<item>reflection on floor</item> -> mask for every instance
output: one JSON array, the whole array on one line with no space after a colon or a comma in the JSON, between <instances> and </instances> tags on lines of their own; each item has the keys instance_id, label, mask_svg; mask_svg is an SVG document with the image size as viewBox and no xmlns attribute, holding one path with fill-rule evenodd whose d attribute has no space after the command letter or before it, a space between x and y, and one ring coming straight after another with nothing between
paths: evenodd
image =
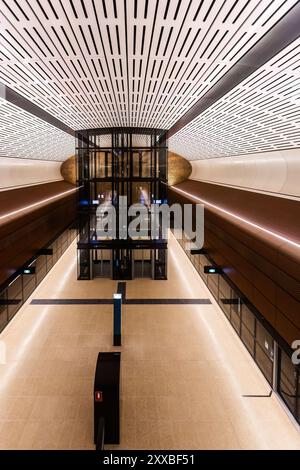
<instances>
[{"instance_id":1,"label":"reflection on floor","mask_svg":"<svg viewBox=\"0 0 300 470\"><path fill-rule=\"evenodd\" d=\"M175 240L171 237L169 253L169 281L136 280L127 282L127 299L162 298L166 299L211 298L211 304L180 304L168 305L142 304L124 306L123 347L112 348L112 306L103 304L47 305L30 305L31 299L81 299L110 298L116 289L117 282L109 280L76 281L76 246L72 245L0 337L6 347L6 364L0 366L0 449L93 449L93 383L96 358L99 351L122 350L121 377L121 449L185 449L263 449L300 448L300 434L288 418L274 394L269 397L246 397L242 395L269 395L270 388L185 255Z\"/></svg>"}]
</instances>

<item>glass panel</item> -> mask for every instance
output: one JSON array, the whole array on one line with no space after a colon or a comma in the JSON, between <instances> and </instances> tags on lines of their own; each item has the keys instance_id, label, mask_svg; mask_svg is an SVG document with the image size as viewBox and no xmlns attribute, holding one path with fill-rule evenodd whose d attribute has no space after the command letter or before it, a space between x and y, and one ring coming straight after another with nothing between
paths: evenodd
<instances>
[{"instance_id":1,"label":"glass panel","mask_svg":"<svg viewBox=\"0 0 300 470\"><path fill-rule=\"evenodd\" d=\"M18 276L8 287L7 291L8 293L8 300L10 301L10 305L8 305L8 314L9 320L13 317L21 306L22 304L22 280L21 276Z\"/></svg>"},{"instance_id":2,"label":"glass panel","mask_svg":"<svg viewBox=\"0 0 300 470\"><path fill-rule=\"evenodd\" d=\"M219 275L215 274L211 274L213 275L208 275L208 287L211 291L215 298L218 300L218 294L219 290L218 285L218 281Z\"/></svg>"},{"instance_id":3,"label":"glass panel","mask_svg":"<svg viewBox=\"0 0 300 470\"><path fill-rule=\"evenodd\" d=\"M240 335L240 331L241 325L239 313L233 308L235 306L233 305L232 304L231 313L231 322L234 328L239 335Z\"/></svg>"},{"instance_id":4,"label":"glass panel","mask_svg":"<svg viewBox=\"0 0 300 470\"><path fill-rule=\"evenodd\" d=\"M241 325L241 337L243 342L252 356L254 356L255 340L252 334L251 333L243 323Z\"/></svg>"},{"instance_id":5,"label":"glass panel","mask_svg":"<svg viewBox=\"0 0 300 470\"><path fill-rule=\"evenodd\" d=\"M256 340L261 347L262 349L269 358L273 358L274 345L274 341L270 334L267 331L259 321L257 321L256 332Z\"/></svg>"},{"instance_id":6,"label":"glass panel","mask_svg":"<svg viewBox=\"0 0 300 470\"><path fill-rule=\"evenodd\" d=\"M230 299L231 297L231 288L230 286L222 276L220 276L219 281L219 286L220 292L222 292L224 298Z\"/></svg>"},{"instance_id":7,"label":"glass panel","mask_svg":"<svg viewBox=\"0 0 300 470\"><path fill-rule=\"evenodd\" d=\"M255 329L255 317L254 315L248 307L244 304L242 304L242 322L253 335L254 335Z\"/></svg>"},{"instance_id":8,"label":"glass panel","mask_svg":"<svg viewBox=\"0 0 300 470\"><path fill-rule=\"evenodd\" d=\"M56 241L56 245L57 257L59 258L61 255L61 241L60 236Z\"/></svg>"},{"instance_id":9,"label":"glass panel","mask_svg":"<svg viewBox=\"0 0 300 470\"><path fill-rule=\"evenodd\" d=\"M286 404L293 414L295 414L296 402L296 380L297 376L294 365L293 365L290 357L282 350L280 350L279 379L278 390Z\"/></svg>"},{"instance_id":10,"label":"glass panel","mask_svg":"<svg viewBox=\"0 0 300 470\"><path fill-rule=\"evenodd\" d=\"M36 286L36 274L26 274L28 275L23 275L23 296L24 302L29 297L35 288ZM35 262L31 264L30 267L36 267L36 262Z\"/></svg>"},{"instance_id":11,"label":"glass panel","mask_svg":"<svg viewBox=\"0 0 300 470\"><path fill-rule=\"evenodd\" d=\"M46 255L42 255L38 256L35 263L36 267L36 271L39 271L46 263Z\"/></svg>"},{"instance_id":12,"label":"glass panel","mask_svg":"<svg viewBox=\"0 0 300 470\"><path fill-rule=\"evenodd\" d=\"M210 263L206 256L204 255L200 255L200 274L202 278L207 285L208 281L208 275L204 273L204 269L203 271L205 265L209 265Z\"/></svg>"},{"instance_id":13,"label":"glass panel","mask_svg":"<svg viewBox=\"0 0 300 470\"><path fill-rule=\"evenodd\" d=\"M186 248L185 244L187 241L186 236L184 242L179 241L192 263L215 297L219 299L218 303L226 315L230 320L233 326L251 355L253 356L257 364L271 386L273 385L274 353L274 340L272 336L258 319L250 308L251 304L246 304L232 288L223 276L205 275L203 271L203 266L211 264L205 255L192 255ZM297 420L300 422L300 373L291 362L291 358L284 352L279 349L278 382L278 389L279 393Z\"/></svg>"},{"instance_id":14,"label":"glass panel","mask_svg":"<svg viewBox=\"0 0 300 470\"><path fill-rule=\"evenodd\" d=\"M154 271L154 278L157 280L161 279L162 280L167 279L167 250L163 249L157 249L155 250Z\"/></svg>"},{"instance_id":15,"label":"glass panel","mask_svg":"<svg viewBox=\"0 0 300 470\"><path fill-rule=\"evenodd\" d=\"M222 276L219 276L219 304L226 315L230 320L231 312L231 288L230 286Z\"/></svg>"},{"instance_id":16,"label":"glass panel","mask_svg":"<svg viewBox=\"0 0 300 470\"><path fill-rule=\"evenodd\" d=\"M112 276L111 250L93 250L93 277L100 277L111 278Z\"/></svg>"},{"instance_id":17,"label":"glass panel","mask_svg":"<svg viewBox=\"0 0 300 470\"><path fill-rule=\"evenodd\" d=\"M35 281L35 274L23 274L23 290L26 285L27 287L27 284L32 283L30 282L34 279ZM34 263L29 266L35 268L36 267L35 264L36 263Z\"/></svg>"},{"instance_id":18,"label":"glass panel","mask_svg":"<svg viewBox=\"0 0 300 470\"><path fill-rule=\"evenodd\" d=\"M222 309L226 315L229 320L230 320L231 314L231 304L227 302L228 300L227 295L225 298L221 292L219 292L220 297L219 300L219 304Z\"/></svg>"},{"instance_id":19,"label":"glass panel","mask_svg":"<svg viewBox=\"0 0 300 470\"><path fill-rule=\"evenodd\" d=\"M37 283L41 281L58 259L58 253L57 249L58 245L64 242L65 248L67 248L77 235L77 230L75 229L65 231L61 236L48 247L53 249L53 255L40 255L29 267L36 267L36 272L34 275L28 274L19 275L0 295L0 331L5 327L10 319L12 319L24 302L32 293L36 287Z\"/></svg>"},{"instance_id":20,"label":"glass panel","mask_svg":"<svg viewBox=\"0 0 300 470\"><path fill-rule=\"evenodd\" d=\"M47 272L46 263L46 256L44 255L42 255L38 257L36 261L36 281L38 285L45 276Z\"/></svg>"},{"instance_id":21,"label":"glass panel","mask_svg":"<svg viewBox=\"0 0 300 470\"><path fill-rule=\"evenodd\" d=\"M54 242L53 242L52 246L51 246L53 250L53 263L55 264L58 259L57 241L56 241Z\"/></svg>"},{"instance_id":22,"label":"glass panel","mask_svg":"<svg viewBox=\"0 0 300 470\"><path fill-rule=\"evenodd\" d=\"M5 291L0 294L0 331L5 327L8 321L8 319L7 315L8 315L6 302L7 300L7 292Z\"/></svg>"},{"instance_id":23,"label":"glass panel","mask_svg":"<svg viewBox=\"0 0 300 470\"><path fill-rule=\"evenodd\" d=\"M198 254L196 255L195 256L195 266L198 272L199 272L200 268L200 255Z\"/></svg>"},{"instance_id":24,"label":"glass panel","mask_svg":"<svg viewBox=\"0 0 300 470\"><path fill-rule=\"evenodd\" d=\"M272 384L273 380L273 362L270 358L264 351L258 343L256 341L255 359L258 365L263 373L270 384Z\"/></svg>"},{"instance_id":25,"label":"glass panel","mask_svg":"<svg viewBox=\"0 0 300 470\"><path fill-rule=\"evenodd\" d=\"M53 255L49 255L51 256L47 256L47 271L48 273L53 266Z\"/></svg>"},{"instance_id":26,"label":"glass panel","mask_svg":"<svg viewBox=\"0 0 300 470\"><path fill-rule=\"evenodd\" d=\"M78 265L78 279L83 280L89 280L90 278L90 250L88 249L80 249L76 251L79 258Z\"/></svg>"},{"instance_id":27,"label":"glass panel","mask_svg":"<svg viewBox=\"0 0 300 470\"><path fill-rule=\"evenodd\" d=\"M210 263L207 257L206 256L201 254L200 257L200 262L201 266L209 265Z\"/></svg>"},{"instance_id":28,"label":"glass panel","mask_svg":"<svg viewBox=\"0 0 300 470\"><path fill-rule=\"evenodd\" d=\"M31 281L30 279L23 288L23 295L24 301L28 299L28 298L32 293L34 290L36 286L35 276L29 276L31 277Z\"/></svg>"},{"instance_id":29,"label":"glass panel","mask_svg":"<svg viewBox=\"0 0 300 470\"><path fill-rule=\"evenodd\" d=\"M240 335L241 321L241 303L239 295L232 289L231 292L231 322L233 326L239 335Z\"/></svg>"}]
</instances>

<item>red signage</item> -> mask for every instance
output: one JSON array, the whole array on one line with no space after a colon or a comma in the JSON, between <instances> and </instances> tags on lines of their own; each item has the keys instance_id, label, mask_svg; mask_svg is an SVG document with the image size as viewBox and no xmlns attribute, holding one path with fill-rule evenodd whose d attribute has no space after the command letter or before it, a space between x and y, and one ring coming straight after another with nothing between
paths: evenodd
<instances>
[{"instance_id":1,"label":"red signage","mask_svg":"<svg viewBox=\"0 0 300 470\"><path fill-rule=\"evenodd\" d=\"M103 396L102 391L96 391L95 394L95 401L98 402L102 402L103 400Z\"/></svg>"}]
</instances>

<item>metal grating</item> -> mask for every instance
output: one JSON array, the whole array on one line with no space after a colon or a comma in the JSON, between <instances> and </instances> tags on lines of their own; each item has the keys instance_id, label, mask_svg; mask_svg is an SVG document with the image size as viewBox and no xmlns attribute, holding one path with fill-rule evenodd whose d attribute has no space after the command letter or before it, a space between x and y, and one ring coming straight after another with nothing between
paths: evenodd
<instances>
[{"instance_id":1,"label":"metal grating","mask_svg":"<svg viewBox=\"0 0 300 470\"><path fill-rule=\"evenodd\" d=\"M74 129L117 126L129 126L169 128L261 37L298 1L295 0L138 0L0 0L0 81L38 105Z\"/></svg>"},{"instance_id":2,"label":"metal grating","mask_svg":"<svg viewBox=\"0 0 300 470\"><path fill-rule=\"evenodd\" d=\"M235 155L300 147L300 39L298 39L230 92L172 137L169 141L169 146L171 150L180 154L191 160Z\"/></svg>"},{"instance_id":3,"label":"metal grating","mask_svg":"<svg viewBox=\"0 0 300 470\"><path fill-rule=\"evenodd\" d=\"M0 157L28 158L32 159L58 161L62 161L74 154L75 144L75 139L68 134L24 111L12 104L0 98Z\"/></svg>"}]
</instances>

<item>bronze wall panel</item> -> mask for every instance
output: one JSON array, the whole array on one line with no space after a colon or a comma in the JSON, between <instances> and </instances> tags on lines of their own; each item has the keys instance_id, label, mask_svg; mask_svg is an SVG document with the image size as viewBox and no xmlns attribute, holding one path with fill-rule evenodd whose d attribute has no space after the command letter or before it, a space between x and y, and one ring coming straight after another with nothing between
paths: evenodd
<instances>
[{"instance_id":1,"label":"bronze wall panel","mask_svg":"<svg viewBox=\"0 0 300 470\"><path fill-rule=\"evenodd\" d=\"M261 291L257 289L256 285L258 285L254 279L253 290L253 295L251 299L249 299L269 323L274 327L276 326L276 308L274 303L267 297L267 292L264 296ZM263 288L263 284L261 287Z\"/></svg>"},{"instance_id":2,"label":"bronze wall panel","mask_svg":"<svg viewBox=\"0 0 300 470\"><path fill-rule=\"evenodd\" d=\"M36 185L12 190L4 191L0 191L0 216L4 215L5 213L13 211L37 202L64 192L74 188L74 186L64 181L60 181L56 182ZM0 221L1 226L2 225L3 221Z\"/></svg>"},{"instance_id":3,"label":"bronze wall panel","mask_svg":"<svg viewBox=\"0 0 300 470\"><path fill-rule=\"evenodd\" d=\"M279 310L277 310L276 315L276 323L275 327L277 332L284 338L289 345L291 345L294 340L300 338L300 329L295 326L290 320L287 316L283 315Z\"/></svg>"},{"instance_id":4,"label":"bronze wall panel","mask_svg":"<svg viewBox=\"0 0 300 470\"><path fill-rule=\"evenodd\" d=\"M257 269L254 263L245 263L245 259L252 259L252 252L250 250L242 255L239 251L238 248L240 244L238 240L234 239L223 230L222 231L222 244L219 243L218 250L224 250L227 256L228 261L228 265L223 265L221 266L228 269L228 276L231 277L231 267L236 266L240 274L251 283L254 278L258 286L262 286L264 295L271 300L273 304L275 304L276 292L276 286L274 282L264 271ZM215 239L216 230L215 229L216 226L209 223L209 215L205 220L206 225L210 227L210 234L206 237L208 240ZM244 292L246 296L248 292ZM244 284L244 290L246 287Z\"/></svg>"},{"instance_id":5,"label":"bronze wall panel","mask_svg":"<svg viewBox=\"0 0 300 470\"><path fill-rule=\"evenodd\" d=\"M295 339L300 339L300 249L291 245L225 214L221 214L213 208L205 205L205 241L204 245L217 264L224 268L228 276L250 301L289 344ZM257 223L270 229L276 231L289 238L300 240L300 223L298 215L300 211L300 203L297 201L205 183L197 182L188 180L177 187L230 211L237 213L242 217L253 220ZM170 189L169 194L170 202L192 203L196 201Z\"/></svg>"},{"instance_id":6,"label":"bronze wall panel","mask_svg":"<svg viewBox=\"0 0 300 470\"><path fill-rule=\"evenodd\" d=\"M286 291L279 286L277 286L277 308L294 323L296 327L300 328L300 306L299 302ZM300 340L300 335L299 338Z\"/></svg>"},{"instance_id":7,"label":"bronze wall panel","mask_svg":"<svg viewBox=\"0 0 300 470\"><path fill-rule=\"evenodd\" d=\"M279 197L218 185L191 180L188 180L175 187L193 194L227 210L254 221L258 224L271 229L289 238L293 238L300 240L300 220L298 216L295 221L295 213L299 213L299 209L300 203L296 200Z\"/></svg>"},{"instance_id":8,"label":"bronze wall panel","mask_svg":"<svg viewBox=\"0 0 300 470\"><path fill-rule=\"evenodd\" d=\"M76 199L75 192L56 200L49 202L41 207L32 210L28 213L18 214L8 221L6 220L0 224L0 286L4 283L25 263L36 254L37 251L44 246L75 219L76 213ZM16 190L7 191L0 193L0 203L8 199L11 209L9 210L15 210L21 206L31 204L64 191L71 187L65 183L57 185L55 183L48 184L32 187L33 191L30 194L30 188L24 188ZM3 204L1 208L4 213Z\"/></svg>"}]
</instances>

